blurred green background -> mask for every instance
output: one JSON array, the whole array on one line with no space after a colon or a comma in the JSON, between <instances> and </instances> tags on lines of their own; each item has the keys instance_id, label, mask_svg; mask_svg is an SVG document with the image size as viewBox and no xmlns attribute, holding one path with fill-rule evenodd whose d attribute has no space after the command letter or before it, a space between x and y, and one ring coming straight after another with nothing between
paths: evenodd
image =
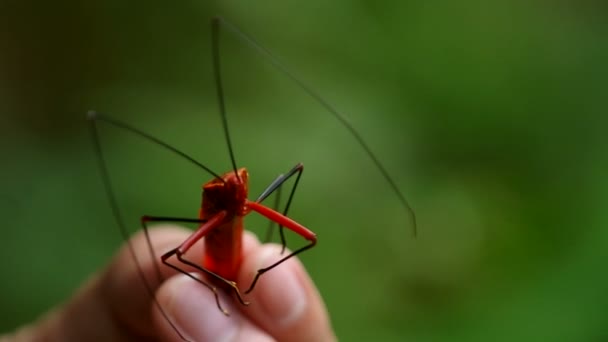
<instances>
[{"instance_id":1,"label":"blurred green background","mask_svg":"<svg viewBox=\"0 0 608 342\"><path fill-rule=\"evenodd\" d=\"M221 173L230 168L218 114L210 57L210 16L221 15L253 36L348 117L366 139L416 210L420 237L412 239L408 217L387 184L343 127L265 60L227 33L221 36L227 107L237 162L250 170L252 195L259 193L268 182L300 161L307 166L290 216L318 232L319 246L301 256L326 301L338 336L345 341L608 341L608 277L605 266L608 255L608 204L606 117L608 89L608 7L602 1L444 1L424 2L316 1L132 2L114 1L96 2L60 1L36 2L0 1L0 136L1 178L0 212L4 225L0 261L0 331L9 331L67 298L90 274L104 265L122 243L107 204L84 117L91 108L122 119L186 151ZM122 132L105 128L101 133L121 206L134 233L140 214L196 216L200 199L200 185L210 177L174 156ZM262 233L267 223L254 217L246 226ZM301 242L290 236L292 247Z\"/></svg>"}]
</instances>

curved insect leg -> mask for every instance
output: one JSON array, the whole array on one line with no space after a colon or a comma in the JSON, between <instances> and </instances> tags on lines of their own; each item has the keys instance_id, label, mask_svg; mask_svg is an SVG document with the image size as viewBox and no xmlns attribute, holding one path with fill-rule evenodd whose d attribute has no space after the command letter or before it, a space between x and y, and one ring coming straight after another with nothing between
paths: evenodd
<instances>
[{"instance_id":1,"label":"curved insect leg","mask_svg":"<svg viewBox=\"0 0 608 342\"><path fill-rule=\"evenodd\" d=\"M168 217L150 216L146 215L141 217L140 221L146 238L149 249L149 253L154 256L154 260L157 260L156 254L152 247L151 238L150 239L149 229L147 225L148 222L168 222L191 223L196 223L203 224L208 221L194 218L184 218ZM186 275L210 289L215 295L217 304L221 311L224 311L220 305L217 293L216 288L195 277L176 266L166 262L163 258L166 253L161 258L162 262L168 266ZM155 261L155 270L160 283L165 279L162 276L159 265ZM170 253L176 249L174 249L169 252Z\"/></svg>"},{"instance_id":2,"label":"curved insect leg","mask_svg":"<svg viewBox=\"0 0 608 342\"><path fill-rule=\"evenodd\" d=\"M298 163L290 170L285 174L280 174L258 197L255 202L260 203L275 191L277 191L274 208L276 209L279 205L281 189L285 181L286 181L296 174L297 176L293 185L288 199L285 208L282 213L286 217L291 204L301 176L304 168L303 163ZM282 246L281 254L284 253L286 246L286 241L283 226L279 224L279 230ZM270 219L270 224L267 233L267 240L270 239L276 221Z\"/></svg>"},{"instance_id":3,"label":"curved insect leg","mask_svg":"<svg viewBox=\"0 0 608 342\"><path fill-rule=\"evenodd\" d=\"M107 168L100 141L96 121L96 114L90 111L88 115L90 122L91 137L93 141L93 145L101 176L112 213L117 224L121 235L126 242L129 251L135 263L138 274L142 281L146 290L152 299L154 304L162 315L182 341L190 342L180 331L162 307L156 298L154 293L154 289L146 277L132 242L125 226L121 211L119 209L113 189L110 175ZM150 238L146 228L145 232L147 241L149 246L149 250L153 259L156 260L153 250L150 243ZM155 261L155 267L159 282L162 279L158 265Z\"/></svg>"},{"instance_id":4,"label":"curved insect leg","mask_svg":"<svg viewBox=\"0 0 608 342\"><path fill-rule=\"evenodd\" d=\"M166 265L193 279L208 288L213 292L219 310L226 315L230 315L228 311L222 307L219 298L217 287L210 284L196 277L174 264L169 262L168 259L175 255L178 260L183 264L187 265L203 273L213 277L224 283L233 289L239 301L243 305L249 305L249 302L244 301L238 288L236 282L227 279L185 258L184 256L192 246L211 231L218 227L227 214L224 210L207 220L188 218L163 217L147 216L142 217L142 223L148 239L147 226L147 222L170 222L193 223L199 223L202 225L189 237L177 247L167 252L161 256L161 261Z\"/></svg>"},{"instance_id":5,"label":"curved insect leg","mask_svg":"<svg viewBox=\"0 0 608 342\"><path fill-rule=\"evenodd\" d=\"M267 272L294 256L315 246L317 242L316 234L307 228L286 216L275 211L257 202L248 202L247 204L250 209L257 212L280 225L288 229L308 240L310 243L298 249L267 267L258 269L257 273L248 289L245 291L245 295L251 292L254 288L261 275Z\"/></svg>"}]
</instances>

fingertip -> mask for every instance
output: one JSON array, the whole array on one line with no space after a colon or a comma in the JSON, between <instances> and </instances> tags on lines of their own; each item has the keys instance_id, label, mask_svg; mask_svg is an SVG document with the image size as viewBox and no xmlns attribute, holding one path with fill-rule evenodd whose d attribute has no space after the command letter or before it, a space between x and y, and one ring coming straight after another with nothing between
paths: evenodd
<instances>
[{"instance_id":1,"label":"fingertip","mask_svg":"<svg viewBox=\"0 0 608 342\"><path fill-rule=\"evenodd\" d=\"M325 306L315 286L298 259L294 257L289 259L261 276L255 288L247 299L252 301L250 306L244 310L245 314L256 322L278 340L301 341L335 341ZM281 254L281 246L274 244L266 244L253 250L245 256L239 281L246 286L250 284L258 270L271 265L288 255L289 251Z\"/></svg>"},{"instance_id":2,"label":"fingertip","mask_svg":"<svg viewBox=\"0 0 608 342\"><path fill-rule=\"evenodd\" d=\"M296 275L296 268L299 262L295 259L288 259L282 264L263 275L258 281L260 290L256 298L259 302L259 305L267 319L272 321L279 326L287 326L298 320L304 311L307 304L307 297L303 287ZM255 274L260 269L273 264L278 261L287 254L281 254L281 247L273 244L269 244L261 248L254 259L256 265L254 266Z\"/></svg>"},{"instance_id":3,"label":"fingertip","mask_svg":"<svg viewBox=\"0 0 608 342\"><path fill-rule=\"evenodd\" d=\"M244 231L243 234L243 255L247 255L250 253L254 250L260 247L260 243L258 237L253 233L249 231Z\"/></svg>"},{"instance_id":4,"label":"fingertip","mask_svg":"<svg viewBox=\"0 0 608 342\"><path fill-rule=\"evenodd\" d=\"M213 291L186 275L177 275L167 280L159 289L156 295L157 303L153 309L154 318L162 336L162 340L175 341L232 341L239 333L239 329L242 324L242 318L232 306L229 299L224 294L217 290L221 307L229 312L230 316L225 315L219 308Z\"/></svg>"}]
</instances>

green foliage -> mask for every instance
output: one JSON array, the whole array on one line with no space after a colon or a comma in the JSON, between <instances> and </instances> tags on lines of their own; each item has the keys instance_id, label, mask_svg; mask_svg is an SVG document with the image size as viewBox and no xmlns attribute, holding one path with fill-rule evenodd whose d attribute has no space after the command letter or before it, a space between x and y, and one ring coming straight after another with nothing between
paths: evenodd
<instances>
[{"instance_id":1,"label":"green foliage","mask_svg":"<svg viewBox=\"0 0 608 342\"><path fill-rule=\"evenodd\" d=\"M0 328L5 331L30 320L66 298L94 271L104 265L122 242L107 206L84 119L87 109L95 109L131 123L187 151L219 173L230 168L217 110L210 58L210 16L220 14L257 39L350 119L378 155L412 204L419 219L419 237L412 240L407 216L381 176L343 127L285 77L226 31L221 37L227 106L238 164L250 169L253 196L277 175L300 161L307 166L290 216L319 233L319 246L302 257L327 302L338 336L343 340L430 341L595 341L608 339L608 279L602 262L608 257L607 181L606 98L608 21L600 2L460 2L234 1L212 5L193 2L175 4L65 1L34 4L3 4L0 28L0 70L0 145L2 190L0 213L4 220L0 292ZM109 128L102 133L121 206L134 233L141 214L196 216L201 186L210 177L162 150ZM254 217L246 226L262 234L267 223ZM289 235L292 247L302 242Z\"/></svg>"}]
</instances>

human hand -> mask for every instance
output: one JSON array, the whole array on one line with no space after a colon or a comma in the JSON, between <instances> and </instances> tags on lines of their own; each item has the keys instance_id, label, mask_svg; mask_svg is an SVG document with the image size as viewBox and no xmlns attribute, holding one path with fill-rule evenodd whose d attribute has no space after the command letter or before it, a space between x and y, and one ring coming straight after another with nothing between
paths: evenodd
<instances>
[{"instance_id":1,"label":"human hand","mask_svg":"<svg viewBox=\"0 0 608 342\"><path fill-rule=\"evenodd\" d=\"M221 305L231 313L227 317L218 309L212 291L189 278L166 267L161 267L165 281L162 285L156 280L154 262L159 262L150 257L144 235L140 233L131 240L140 262L141 268L156 294L157 300L180 332L191 341L335 341L335 337L323 302L314 285L301 264L296 258L292 258L261 277L256 287L246 298L252 304L244 306L235 301L232 295L219 291ZM0 337L1 341L183 341L159 311L144 284L126 244L106 269L92 277L68 302L52 310L35 322L19 329L13 334ZM253 234L245 232L243 244L243 261L237 281L241 288L250 284L257 270L279 259L280 246L273 244L261 245ZM186 239L190 231L180 228L167 226L149 230L157 256L173 248ZM202 249L194 248L186 257L190 260L202 260Z\"/></svg>"}]
</instances>

